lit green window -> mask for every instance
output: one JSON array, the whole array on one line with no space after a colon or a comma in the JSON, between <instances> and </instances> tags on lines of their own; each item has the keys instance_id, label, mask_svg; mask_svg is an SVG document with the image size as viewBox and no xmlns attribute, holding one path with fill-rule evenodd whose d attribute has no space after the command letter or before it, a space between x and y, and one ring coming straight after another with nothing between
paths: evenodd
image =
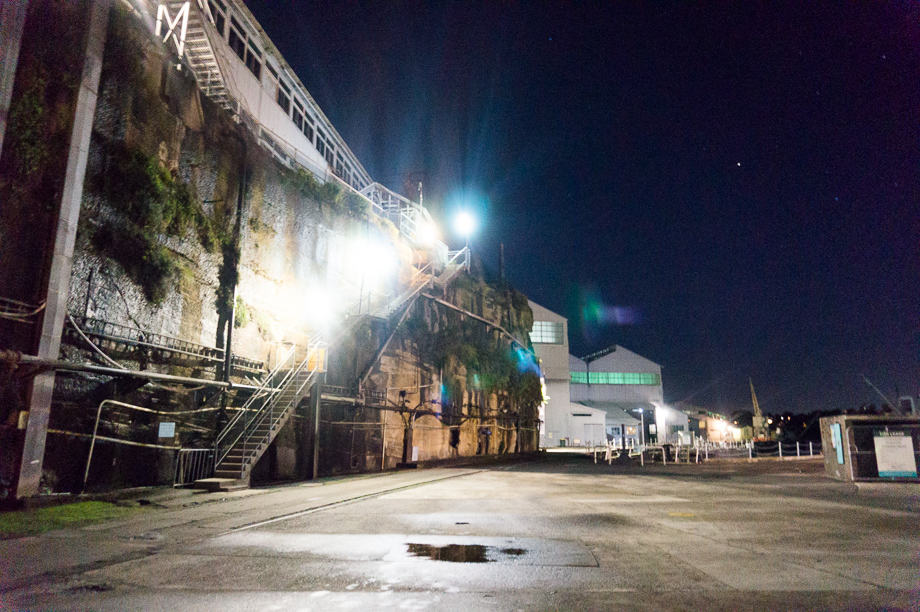
<instances>
[{"instance_id":1,"label":"lit green window","mask_svg":"<svg viewBox=\"0 0 920 612\"><path fill-rule=\"evenodd\" d=\"M612 372L570 372L571 382L578 384L621 385L660 385L660 375L656 373L634 373Z\"/></svg>"}]
</instances>

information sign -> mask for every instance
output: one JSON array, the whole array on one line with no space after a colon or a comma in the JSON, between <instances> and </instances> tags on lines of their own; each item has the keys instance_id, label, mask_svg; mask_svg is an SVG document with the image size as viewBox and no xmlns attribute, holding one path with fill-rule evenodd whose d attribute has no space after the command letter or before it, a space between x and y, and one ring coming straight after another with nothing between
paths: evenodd
<instances>
[{"instance_id":1,"label":"information sign","mask_svg":"<svg viewBox=\"0 0 920 612\"><path fill-rule=\"evenodd\" d=\"M159 422L158 437L160 438L173 438L175 435L175 422Z\"/></svg>"},{"instance_id":2,"label":"information sign","mask_svg":"<svg viewBox=\"0 0 920 612\"><path fill-rule=\"evenodd\" d=\"M906 431L890 431L876 430L874 434L874 445L879 477L902 478L916 478L918 474L912 438Z\"/></svg>"}]
</instances>

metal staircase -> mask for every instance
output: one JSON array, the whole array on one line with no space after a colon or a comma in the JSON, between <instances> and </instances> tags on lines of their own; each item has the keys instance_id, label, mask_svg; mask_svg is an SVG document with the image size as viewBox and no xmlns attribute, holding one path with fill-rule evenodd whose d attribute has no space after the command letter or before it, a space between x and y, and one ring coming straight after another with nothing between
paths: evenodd
<instances>
[{"instance_id":1,"label":"metal staircase","mask_svg":"<svg viewBox=\"0 0 920 612\"><path fill-rule=\"evenodd\" d=\"M323 367L325 358L325 343L317 342L309 345L305 358L298 363L295 359L296 346L292 348L265 380L262 385L227 424L217 438L215 454L216 460L215 477L219 479L237 479L244 482L248 481L252 469L290 418L299 403L309 392Z\"/></svg>"},{"instance_id":2,"label":"metal staircase","mask_svg":"<svg viewBox=\"0 0 920 612\"><path fill-rule=\"evenodd\" d=\"M441 287L446 287L461 271L469 268L470 262L470 252L468 248L464 247L463 249L449 252L448 261L444 268L434 282Z\"/></svg>"},{"instance_id":3,"label":"metal staircase","mask_svg":"<svg viewBox=\"0 0 920 612\"><path fill-rule=\"evenodd\" d=\"M207 2L193 1L189 3L187 27L185 38L184 53L188 65L204 93L223 108L234 113L239 113L239 104L230 94L214 48L214 42L211 37L219 36L214 27L213 17ZM171 16L178 15L186 3L185 0L172 0L166 3Z\"/></svg>"}]
</instances>

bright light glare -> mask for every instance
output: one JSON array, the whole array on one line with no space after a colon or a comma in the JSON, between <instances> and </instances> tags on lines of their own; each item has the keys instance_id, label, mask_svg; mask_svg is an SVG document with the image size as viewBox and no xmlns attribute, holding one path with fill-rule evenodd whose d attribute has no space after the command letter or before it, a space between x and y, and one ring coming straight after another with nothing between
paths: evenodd
<instances>
[{"instance_id":1,"label":"bright light glare","mask_svg":"<svg viewBox=\"0 0 920 612\"><path fill-rule=\"evenodd\" d=\"M350 280L357 283L361 282L368 287L373 287L383 283L390 278L397 268L396 256L393 249L382 243L365 239L355 239L348 242L345 271Z\"/></svg>"},{"instance_id":2,"label":"bright light glare","mask_svg":"<svg viewBox=\"0 0 920 612\"><path fill-rule=\"evenodd\" d=\"M316 329L324 329L330 327L335 320L336 312L336 302L332 293L328 288L318 287L311 287L306 290L301 298L301 304L307 324Z\"/></svg>"},{"instance_id":3,"label":"bright light glare","mask_svg":"<svg viewBox=\"0 0 920 612\"><path fill-rule=\"evenodd\" d=\"M477 223L475 218L468 210L461 210L456 215L454 219L455 230L462 236L467 239L472 235L476 228Z\"/></svg>"},{"instance_id":4,"label":"bright light glare","mask_svg":"<svg viewBox=\"0 0 920 612\"><path fill-rule=\"evenodd\" d=\"M440 240L440 233L438 228L431 220L420 220L416 230L419 243L425 246L429 246Z\"/></svg>"}]
</instances>

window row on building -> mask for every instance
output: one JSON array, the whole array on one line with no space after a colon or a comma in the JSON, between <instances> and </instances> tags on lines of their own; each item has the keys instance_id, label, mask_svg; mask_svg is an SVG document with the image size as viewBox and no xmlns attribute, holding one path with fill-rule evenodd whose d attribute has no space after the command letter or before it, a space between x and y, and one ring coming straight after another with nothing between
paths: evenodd
<instances>
[{"instance_id":1,"label":"window row on building","mask_svg":"<svg viewBox=\"0 0 920 612\"><path fill-rule=\"evenodd\" d=\"M242 62L267 90L273 93L275 101L297 128L323 157L338 177L358 190L365 188L370 181L356 167L356 163L343 154L342 149L329 134L330 130L324 130L309 109L309 105L300 98L307 98L292 85L293 79L286 76L279 63L268 54L263 54L257 41L231 12L224 0L208 0L208 7L211 13L214 27ZM263 73L263 64L267 70Z\"/></svg>"},{"instance_id":2,"label":"window row on building","mask_svg":"<svg viewBox=\"0 0 920 612\"><path fill-rule=\"evenodd\" d=\"M603 372L570 372L571 379L571 383L578 384L621 385L659 385L661 381L660 375L656 373Z\"/></svg>"}]
</instances>

